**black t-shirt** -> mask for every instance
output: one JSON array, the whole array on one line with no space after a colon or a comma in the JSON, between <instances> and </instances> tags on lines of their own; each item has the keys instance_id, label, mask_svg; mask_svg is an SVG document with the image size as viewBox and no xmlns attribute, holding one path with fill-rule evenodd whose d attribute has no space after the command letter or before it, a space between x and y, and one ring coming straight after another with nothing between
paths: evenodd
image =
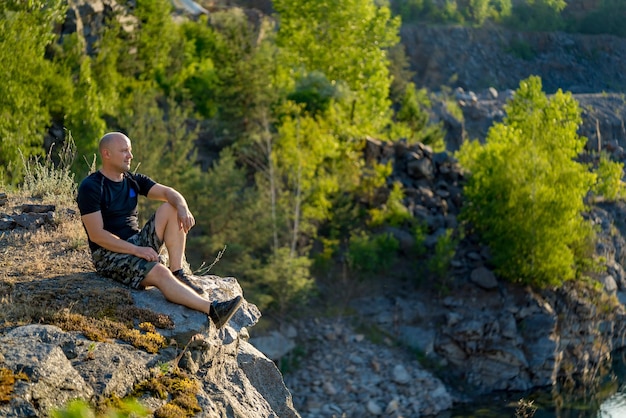
<instances>
[{"instance_id":1,"label":"black t-shirt","mask_svg":"<svg viewBox=\"0 0 626 418\"><path fill-rule=\"evenodd\" d=\"M137 215L137 207L138 195L146 196L148 191L157 183L147 176L140 174L125 173L122 182L116 182L107 178L98 171L91 174L82 181L78 189L77 201L81 216L96 212L101 210L104 229L125 240L139 231ZM89 239L89 245L92 252L101 247Z\"/></svg>"}]
</instances>

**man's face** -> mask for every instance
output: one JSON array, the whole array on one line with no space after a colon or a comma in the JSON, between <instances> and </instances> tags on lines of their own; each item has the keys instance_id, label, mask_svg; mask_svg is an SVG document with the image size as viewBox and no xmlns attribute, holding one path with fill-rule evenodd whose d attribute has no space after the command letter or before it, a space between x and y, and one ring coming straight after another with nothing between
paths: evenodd
<instances>
[{"instance_id":1,"label":"man's face","mask_svg":"<svg viewBox=\"0 0 626 418\"><path fill-rule=\"evenodd\" d=\"M130 171L131 162L133 157L132 152L132 148L129 138L120 136L113 140L108 148L108 155L111 166L117 169L121 172Z\"/></svg>"}]
</instances>

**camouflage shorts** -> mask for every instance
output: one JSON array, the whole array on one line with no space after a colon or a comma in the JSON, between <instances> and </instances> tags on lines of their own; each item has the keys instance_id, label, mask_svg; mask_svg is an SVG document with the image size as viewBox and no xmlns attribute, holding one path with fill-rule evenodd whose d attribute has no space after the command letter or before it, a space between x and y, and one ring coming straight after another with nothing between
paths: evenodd
<instances>
[{"instance_id":1,"label":"camouflage shorts","mask_svg":"<svg viewBox=\"0 0 626 418\"><path fill-rule=\"evenodd\" d=\"M143 289L140 283L157 263L153 261L148 261L142 258L128 254L112 252L103 248L100 248L92 253L92 260L97 271L102 275L110 278L136 289ZM128 238L127 241L136 245L146 247L152 247L155 251L159 252L163 244L156 234L155 227L155 215L153 215L140 232Z\"/></svg>"}]
</instances>

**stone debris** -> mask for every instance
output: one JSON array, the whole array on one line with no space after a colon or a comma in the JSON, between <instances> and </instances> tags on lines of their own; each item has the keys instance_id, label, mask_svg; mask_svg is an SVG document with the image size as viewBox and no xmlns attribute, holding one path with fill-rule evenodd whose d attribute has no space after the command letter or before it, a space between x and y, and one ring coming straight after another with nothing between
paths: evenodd
<instances>
[{"instance_id":1,"label":"stone debris","mask_svg":"<svg viewBox=\"0 0 626 418\"><path fill-rule=\"evenodd\" d=\"M307 352L301 356L292 353L281 360L295 364L294 369L284 372L284 380L294 397L294 405L303 418L384 416L393 417L414 417L435 415L452 407L454 399L440 380L424 369L411 353L399 346L373 343L356 332L348 319L320 319L301 322L297 326L299 336L306 341L302 346Z\"/></svg>"}]
</instances>

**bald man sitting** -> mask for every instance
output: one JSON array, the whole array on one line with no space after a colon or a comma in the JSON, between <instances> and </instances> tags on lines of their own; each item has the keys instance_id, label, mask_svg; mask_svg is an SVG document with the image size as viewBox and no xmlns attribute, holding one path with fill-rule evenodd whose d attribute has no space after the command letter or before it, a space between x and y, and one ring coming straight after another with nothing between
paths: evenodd
<instances>
[{"instance_id":1,"label":"bald man sitting","mask_svg":"<svg viewBox=\"0 0 626 418\"><path fill-rule=\"evenodd\" d=\"M187 233L196 223L183 196L174 189L155 182L146 175L129 173L130 165L133 158L131 142L127 136L118 132L104 134L99 143L99 151L102 161L101 169L87 176L79 186L77 200L83 224L87 233L94 266L99 273L136 289L142 289L148 286L155 286L161 291L167 300L207 314L218 329L225 325L242 303L241 295L225 302L209 301L201 295L205 292L200 287L194 286L184 273L183 264ZM137 204L139 194L151 199L164 202L140 230L138 225ZM160 262L159 252L163 244L167 247L169 258L169 269Z\"/></svg>"}]
</instances>

